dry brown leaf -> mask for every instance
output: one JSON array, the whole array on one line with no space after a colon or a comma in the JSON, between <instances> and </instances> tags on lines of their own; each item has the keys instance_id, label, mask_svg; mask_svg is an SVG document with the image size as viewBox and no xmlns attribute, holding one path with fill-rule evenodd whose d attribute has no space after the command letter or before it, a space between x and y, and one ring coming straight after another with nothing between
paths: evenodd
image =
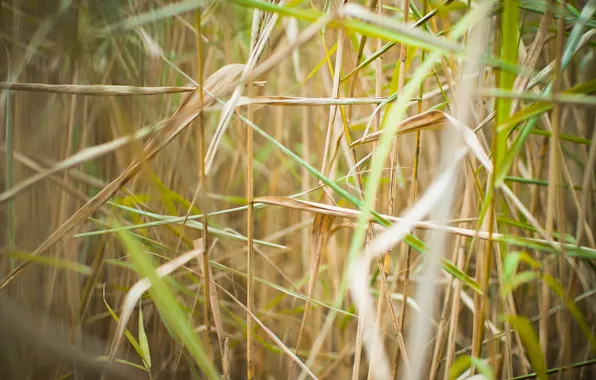
<instances>
[{"instance_id":1,"label":"dry brown leaf","mask_svg":"<svg viewBox=\"0 0 596 380\"><path fill-rule=\"evenodd\" d=\"M431 110L408 118L402 121L398 129L397 136L407 133L423 130L434 129L442 127L447 121L447 119L444 113L440 111ZM371 142L377 141L383 132L382 130L381 130L365 136L355 141L351 145L351 147Z\"/></svg>"},{"instance_id":2,"label":"dry brown leaf","mask_svg":"<svg viewBox=\"0 0 596 380\"><path fill-rule=\"evenodd\" d=\"M0 89L10 89L14 91L23 91L66 94L100 96L118 96L141 95L147 95L170 94L195 91L195 87L144 87L116 85L87 85L65 84L26 83L18 83L0 82Z\"/></svg>"},{"instance_id":3,"label":"dry brown leaf","mask_svg":"<svg viewBox=\"0 0 596 380\"><path fill-rule=\"evenodd\" d=\"M225 338L224 334L218 295L216 286L209 286L209 305L212 313L219 345L220 351L222 358L222 363L225 363ZM214 282L215 280L210 266L208 264L208 274L205 273L204 259L203 255L199 255L197 258L199 262L199 267L203 276L210 281ZM195 249L200 249L203 243L202 239L193 240L193 245ZM229 369L225 370L227 366L223 365L224 371L224 375L229 375Z\"/></svg>"},{"instance_id":4,"label":"dry brown leaf","mask_svg":"<svg viewBox=\"0 0 596 380\"><path fill-rule=\"evenodd\" d=\"M296 209L313 213L334 216L347 217L351 218L359 216L359 211L325 204L301 200L279 196L265 196L254 199L255 203L261 203L281 206Z\"/></svg>"},{"instance_id":5,"label":"dry brown leaf","mask_svg":"<svg viewBox=\"0 0 596 380\"><path fill-rule=\"evenodd\" d=\"M40 169L37 173L18 183L9 189L0 194L0 204L5 202L15 197L28 188L41 181L58 173L72 168L89 161L99 158L130 144L135 141L146 138L150 134L156 133L149 128L144 128L131 135L118 138L109 142L82 149L69 157L50 166L51 167Z\"/></svg>"},{"instance_id":6,"label":"dry brown leaf","mask_svg":"<svg viewBox=\"0 0 596 380\"><path fill-rule=\"evenodd\" d=\"M311 256L310 278L308 283L307 296L310 300L312 298L320 263L321 256L326 247L329 238L331 234L332 228L336 216L317 213L314 218L312 227ZM307 301L305 307L297 340L295 352L298 352L302 336L306 322L307 315L312 303Z\"/></svg>"}]
</instances>

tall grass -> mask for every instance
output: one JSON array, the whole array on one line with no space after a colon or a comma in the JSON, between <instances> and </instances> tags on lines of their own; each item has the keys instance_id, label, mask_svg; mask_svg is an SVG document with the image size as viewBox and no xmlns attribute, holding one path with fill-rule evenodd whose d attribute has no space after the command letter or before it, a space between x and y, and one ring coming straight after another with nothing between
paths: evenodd
<instances>
[{"instance_id":1,"label":"tall grass","mask_svg":"<svg viewBox=\"0 0 596 380\"><path fill-rule=\"evenodd\" d=\"M596 158L594 41L596 1L390 1L142 0L116 1L0 1L0 76L1 135L0 244L0 379L132 378L315 379L520 379L533 378L588 379L596 377L595 292Z\"/></svg>"}]
</instances>

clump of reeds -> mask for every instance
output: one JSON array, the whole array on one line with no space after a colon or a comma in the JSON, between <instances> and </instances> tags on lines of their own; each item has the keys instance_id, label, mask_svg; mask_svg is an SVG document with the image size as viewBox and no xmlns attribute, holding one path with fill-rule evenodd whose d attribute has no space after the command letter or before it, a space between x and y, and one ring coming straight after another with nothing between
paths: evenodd
<instances>
[{"instance_id":1,"label":"clump of reeds","mask_svg":"<svg viewBox=\"0 0 596 380\"><path fill-rule=\"evenodd\" d=\"M595 317L589 298L595 293L596 158L594 42L596 2L497 1L278 1L252 0L103 2L90 0L14 1L0 3L2 50L0 94L3 113L0 286L0 378L67 378L384 379L460 379L593 378L596 349Z\"/></svg>"}]
</instances>

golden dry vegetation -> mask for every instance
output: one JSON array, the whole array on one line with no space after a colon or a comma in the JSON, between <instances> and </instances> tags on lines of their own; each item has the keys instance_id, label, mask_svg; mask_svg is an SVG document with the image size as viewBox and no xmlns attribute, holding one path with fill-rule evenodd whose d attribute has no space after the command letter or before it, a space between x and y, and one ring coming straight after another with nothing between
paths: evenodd
<instances>
[{"instance_id":1,"label":"golden dry vegetation","mask_svg":"<svg viewBox=\"0 0 596 380\"><path fill-rule=\"evenodd\" d=\"M0 0L0 173L0 379L392 379L589 379L596 376L595 263L596 189L595 68L596 1L316 0Z\"/></svg>"}]
</instances>

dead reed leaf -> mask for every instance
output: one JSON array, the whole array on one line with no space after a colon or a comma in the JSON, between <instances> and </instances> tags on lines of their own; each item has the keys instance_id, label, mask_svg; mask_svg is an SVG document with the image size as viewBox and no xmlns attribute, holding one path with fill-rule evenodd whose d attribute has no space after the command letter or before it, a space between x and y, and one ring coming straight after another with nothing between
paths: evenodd
<instances>
[{"instance_id":1,"label":"dead reed leaf","mask_svg":"<svg viewBox=\"0 0 596 380\"><path fill-rule=\"evenodd\" d=\"M312 229L311 252L311 256L310 277L307 290L307 296L310 300L312 298L320 263L321 257L325 249L333 227L335 216L317 213L314 218ZM310 311L311 303L307 301L305 307L300 328L297 339L295 352L298 353L302 336L305 326L308 312ZM289 373L292 374L293 364Z\"/></svg>"},{"instance_id":2,"label":"dead reed leaf","mask_svg":"<svg viewBox=\"0 0 596 380\"><path fill-rule=\"evenodd\" d=\"M229 368L226 368L226 361L225 338L218 295L216 286L208 286L209 296L209 305L212 313L219 345L220 352L222 359L222 364L224 371L224 376L230 376ZM199 262L199 267L204 278L215 282L211 268L207 262L208 273L205 273L205 264L203 255L198 255L197 258ZM197 249L202 249L203 243L202 239L193 240L193 246Z\"/></svg>"},{"instance_id":3,"label":"dead reed leaf","mask_svg":"<svg viewBox=\"0 0 596 380\"><path fill-rule=\"evenodd\" d=\"M23 91L66 94L79 95L106 96L152 95L191 92L195 91L197 87L146 87L115 85L83 85L69 84L71 85L59 84L31 83L20 83L0 82L0 89L4 90L9 89L19 91Z\"/></svg>"},{"instance_id":4,"label":"dead reed leaf","mask_svg":"<svg viewBox=\"0 0 596 380\"><path fill-rule=\"evenodd\" d=\"M431 110L411 117L403 120L398 128L397 136L404 134L423 130L436 129L442 127L447 120L444 113L440 111ZM379 139L383 131L381 130L362 137L351 144L352 147L376 141Z\"/></svg>"},{"instance_id":5,"label":"dead reed leaf","mask_svg":"<svg viewBox=\"0 0 596 380\"><path fill-rule=\"evenodd\" d=\"M56 163L48 168L43 169L0 194L0 204L12 199L26 189L46 178L68 169L98 158L115 151L131 143L144 138L156 132L157 128L153 127L145 127L131 135L119 138L106 143L83 149L64 160Z\"/></svg>"},{"instance_id":6,"label":"dead reed leaf","mask_svg":"<svg viewBox=\"0 0 596 380\"><path fill-rule=\"evenodd\" d=\"M301 97L279 96L265 96L253 97L241 96L237 102L237 106L242 106L251 104L260 105L272 105L295 106L322 106L345 105L373 105L380 104L386 101L386 98L378 97L364 97L360 98L356 97L352 98L337 98L331 97L323 98ZM217 109L222 108L217 106L211 107Z\"/></svg>"}]
</instances>

